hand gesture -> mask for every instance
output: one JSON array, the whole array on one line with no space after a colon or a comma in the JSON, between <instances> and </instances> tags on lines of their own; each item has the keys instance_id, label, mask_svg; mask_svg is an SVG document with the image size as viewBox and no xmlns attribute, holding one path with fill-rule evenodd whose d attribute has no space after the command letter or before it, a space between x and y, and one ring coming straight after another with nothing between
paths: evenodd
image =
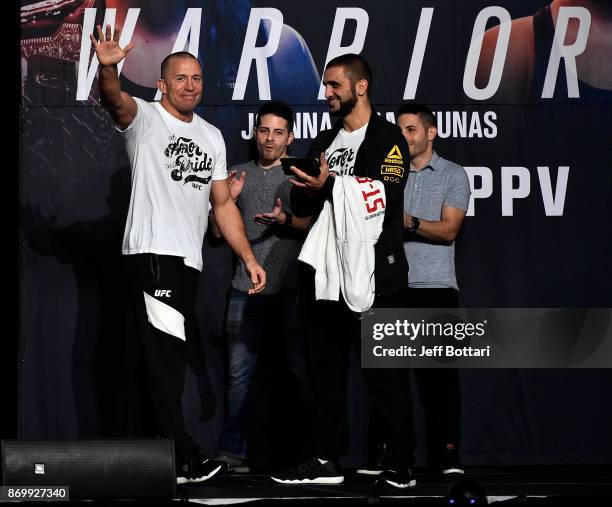
<instances>
[{"instance_id":1,"label":"hand gesture","mask_svg":"<svg viewBox=\"0 0 612 507\"><path fill-rule=\"evenodd\" d=\"M320 167L320 174L317 176L311 176L294 166L291 166L291 171L296 175L298 179L291 179L289 180L293 185L304 188L307 190L311 190L315 191L319 191L329 176L335 177L335 173L330 173L328 164L325 158L324 152L321 152L319 157Z\"/></svg>"},{"instance_id":2,"label":"hand gesture","mask_svg":"<svg viewBox=\"0 0 612 507\"><path fill-rule=\"evenodd\" d=\"M110 24L106 24L106 33L103 32L101 26L97 25L98 40L90 33L90 39L96 52L100 65L105 66L110 66L115 65L125 58L130 50L134 47L134 43L132 41L123 49L119 47L120 30L118 28L111 37L111 28Z\"/></svg>"},{"instance_id":3,"label":"hand gesture","mask_svg":"<svg viewBox=\"0 0 612 507\"><path fill-rule=\"evenodd\" d=\"M282 210L282 202L280 198L277 198L274 205L272 212L264 213L260 213L256 214L253 218L255 222L259 225L268 225L277 224L283 225L286 220L286 214Z\"/></svg>"},{"instance_id":4,"label":"hand gesture","mask_svg":"<svg viewBox=\"0 0 612 507\"><path fill-rule=\"evenodd\" d=\"M236 201L236 200L242 191L244 187L246 176L246 171L241 172L240 176L236 178L237 172L236 170L230 170L228 177L228 184L230 189L230 193L233 200Z\"/></svg>"},{"instance_id":5,"label":"hand gesture","mask_svg":"<svg viewBox=\"0 0 612 507\"><path fill-rule=\"evenodd\" d=\"M252 282L253 287L247 291L249 295L256 294L261 292L265 289L266 283L266 272L258 262L257 262L254 257L249 262L245 262L245 269Z\"/></svg>"}]
</instances>

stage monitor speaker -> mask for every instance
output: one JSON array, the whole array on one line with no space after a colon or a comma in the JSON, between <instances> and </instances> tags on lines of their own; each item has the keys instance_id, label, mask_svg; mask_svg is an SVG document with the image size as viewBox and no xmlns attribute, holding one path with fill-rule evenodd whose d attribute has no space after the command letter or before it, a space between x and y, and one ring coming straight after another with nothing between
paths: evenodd
<instances>
[{"instance_id":1,"label":"stage monitor speaker","mask_svg":"<svg viewBox=\"0 0 612 507\"><path fill-rule=\"evenodd\" d=\"M174 446L173 440L161 439L112 440L101 439L95 440L33 441L5 440L1 442L2 474L2 486L32 486L36 487L69 486L69 499L95 499L173 498L176 493L176 480Z\"/></svg>"}]
</instances>

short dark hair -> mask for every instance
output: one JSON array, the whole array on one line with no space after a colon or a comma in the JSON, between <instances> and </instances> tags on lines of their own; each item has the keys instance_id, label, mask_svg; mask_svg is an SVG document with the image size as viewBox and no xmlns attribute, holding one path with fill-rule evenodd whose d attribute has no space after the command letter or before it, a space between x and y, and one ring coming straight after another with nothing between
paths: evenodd
<instances>
[{"instance_id":1,"label":"short dark hair","mask_svg":"<svg viewBox=\"0 0 612 507\"><path fill-rule=\"evenodd\" d=\"M260 127L260 118L265 115L270 114L283 118L287 121L288 128L288 132L293 132L294 124L294 118L292 109L285 103L280 101L270 101L261 106L257 114L256 127Z\"/></svg>"},{"instance_id":2,"label":"short dark hair","mask_svg":"<svg viewBox=\"0 0 612 507\"><path fill-rule=\"evenodd\" d=\"M411 104L406 104L401 106L397 111L396 115L396 119L405 114L413 114L418 116L421 120L427 129L431 127L437 128L437 121L435 116L431 110L427 106L420 104L415 103Z\"/></svg>"},{"instance_id":3,"label":"short dark hair","mask_svg":"<svg viewBox=\"0 0 612 507\"><path fill-rule=\"evenodd\" d=\"M345 72L351 83L353 85L362 78L368 82L367 95L371 95L372 84L373 78L371 68L365 59L358 54L348 53L334 58L327 63L326 68L335 67L339 66L344 68Z\"/></svg>"},{"instance_id":4,"label":"short dark hair","mask_svg":"<svg viewBox=\"0 0 612 507\"><path fill-rule=\"evenodd\" d=\"M161 64L161 76L163 79L168 70L171 60L175 58L190 58L196 60L199 64L199 60L192 54L188 52L184 51L179 51L171 54L165 57Z\"/></svg>"}]
</instances>

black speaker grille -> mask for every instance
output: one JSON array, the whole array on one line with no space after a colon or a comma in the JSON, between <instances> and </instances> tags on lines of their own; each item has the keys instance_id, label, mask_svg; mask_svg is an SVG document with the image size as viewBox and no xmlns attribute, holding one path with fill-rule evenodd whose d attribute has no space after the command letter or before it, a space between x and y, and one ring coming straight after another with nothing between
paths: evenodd
<instances>
[{"instance_id":1,"label":"black speaker grille","mask_svg":"<svg viewBox=\"0 0 612 507\"><path fill-rule=\"evenodd\" d=\"M143 440L75 440L53 441L2 441L2 484L12 486L70 486L70 499L97 498L170 498L175 496L176 485L173 441L163 439Z\"/></svg>"}]
</instances>

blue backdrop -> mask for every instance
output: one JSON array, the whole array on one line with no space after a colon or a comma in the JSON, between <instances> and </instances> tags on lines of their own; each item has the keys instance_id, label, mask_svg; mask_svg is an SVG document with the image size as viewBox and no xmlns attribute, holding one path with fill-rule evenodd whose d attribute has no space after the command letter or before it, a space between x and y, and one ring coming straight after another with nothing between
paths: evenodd
<instances>
[{"instance_id":1,"label":"blue backdrop","mask_svg":"<svg viewBox=\"0 0 612 507\"><path fill-rule=\"evenodd\" d=\"M462 305L498 307L612 307L612 75L612 48L600 42L599 35L612 29L612 8L604 2L531 0L398 2L394 1L201 1L77 0L52 8L45 2L21 1L21 73L22 79L20 197L21 223L19 390L19 437L52 439L109 435L120 378L116 375L124 332L120 247L130 187L129 165L121 141L98 100L94 60L88 37L95 23L110 22L137 44L120 71L125 91L153 101L160 60L171 51L185 48L199 56L204 68L205 91L198 113L223 131L230 166L248 159L253 114L269 98L287 101L296 111L296 139L291 153L302 156L313 136L330 125L324 102L318 98L321 72L327 60L344 52L360 52L374 68L373 100L378 112L392 120L399 105L413 101L429 104L437 114L439 125L438 153L465 166L473 189L470 211L457 242L457 266ZM465 464L612 463L612 409L609 402L610 370L462 370L464 457ZM184 404L188 424L202 445L214 452L223 414L223 320L233 261L229 249L206 239L198 304L206 371L192 367L187 376ZM367 397L356 363L351 373L351 447L345 461L356 464L365 454Z\"/></svg>"}]
</instances>

